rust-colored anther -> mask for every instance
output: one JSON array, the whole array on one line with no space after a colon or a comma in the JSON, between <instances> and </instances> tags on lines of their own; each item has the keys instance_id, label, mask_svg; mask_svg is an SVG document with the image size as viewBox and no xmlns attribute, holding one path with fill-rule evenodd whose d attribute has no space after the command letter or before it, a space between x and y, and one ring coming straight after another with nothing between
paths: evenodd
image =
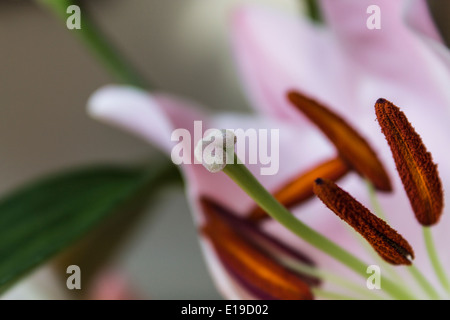
<instances>
[{"instance_id":1,"label":"rust-colored anther","mask_svg":"<svg viewBox=\"0 0 450 320\"><path fill-rule=\"evenodd\" d=\"M410 258L414 258L414 253L412 248L407 241L385 222L373 214L364 206L330 180L321 179L317 179L314 185L314 192L330 210L334 212L339 217L346 222L365 238L381 257L386 261L395 265L411 265Z\"/></svg>"},{"instance_id":2,"label":"rust-colored anther","mask_svg":"<svg viewBox=\"0 0 450 320\"><path fill-rule=\"evenodd\" d=\"M217 213L209 200L203 199L201 203L206 217L206 223L201 227L202 234L209 239L217 254L228 271L233 276L259 297L265 299L298 300L308 300L314 298L308 285L295 273L284 267L274 259L262 252L258 247L247 241L237 232Z\"/></svg>"},{"instance_id":3,"label":"rust-colored anther","mask_svg":"<svg viewBox=\"0 0 450 320\"><path fill-rule=\"evenodd\" d=\"M321 104L295 91L288 92L288 98L292 104L318 126L321 130L336 147L341 157L356 171L361 175L369 179L378 190L383 191L391 191L392 187L389 177L382 164L371 147L361 135L339 116Z\"/></svg>"},{"instance_id":4,"label":"rust-colored anther","mask_svg":"<svg viewBox=\"0 0 450 320\"><path fill-rule=\"evenodd\" d=\"M305 201L312 197L314 194L313 189L313 185L316 178L321 177L335 181L343 177L349 170L348 165L339 157L335 157L320 164L307 172L303 172L299 175L280 188L274 194L275 198L288 209ZM248 216L249 221L258 222L270 216L262 209L257 205Z\"/></svg>"},{"instance_id":5,"label":"rust-colored anther","mask_svg":"<svg viewBox=\"0 0 450 320\"><path fill-rule=\"evenodd\" d=\"M404 187L409 199L417 220L424 226L429 226L435 224L439 221L443 208L443 191L437 168L432 159L431 155L427 150L421 139L407 119L403 112L392 103L384 99L379 99L376 103L375 108L378 121L391 149L395 163Z\"/></svg>"}]
</instances>

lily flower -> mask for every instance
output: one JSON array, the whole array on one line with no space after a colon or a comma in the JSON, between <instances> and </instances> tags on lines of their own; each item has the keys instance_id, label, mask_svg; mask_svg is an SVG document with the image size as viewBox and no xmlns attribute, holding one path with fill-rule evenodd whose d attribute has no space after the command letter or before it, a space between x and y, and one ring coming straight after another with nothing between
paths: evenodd
<instances>
[{"instance_id":1,"label":"lily flower","mask_svg":"<svg viewBox=\"0 0 450 320\"><path fill-rule=\"evenodd\" d=\"M450 170L444 166L450 155L440 144L449 131L443 120L447 117L449 97L442 83L450 77L447 53L440 46L423 2L414 1L408 12L420 18L420 25L406 26L401 19L399 2L376 1L383 9L382 31L364 30L368 1L332 1L323 1L329 29L314 25L295 16L289 16L266 9L246 7L238 11L233 20L234 40L237 56L247 90L259 112L255 117L236 114L205 115L191 102L163 93L149 93L130 87L110 86L99 90L89 100L89 112L93 117L132 132L154 144L169 155L173 150L172 132L182 127L194 137L193 141L182 141L186 148L197 144L201 137L195 138L194 123L201 120L204 128L237 129L279 129L279 172L272 176L259 175L262 164L248 165L249 169L269 192L273 193L300 221L369 265L380 264L384 272L400 273L399 284L404 292L416 283L401 269L393 271L371 254L373 250L363 246L356 236L318 200L311 197L314 179L319 178L339 180L339 185L362 203L370 203L370 194L366 192L361 175L369 179L380 190L393 188L393 193L380 194L380 203L386 210L387 221L409 242L398 240L397 233L377 222L394 237L382 238L387 243L400 243L408 251L403 257L415 255L414 264L427 276L415 276L438 290L437 296L444 296L421 237L421 227L411 214L410 202L397 175L388 145L376 122L373 107L378 98L385 97L401 106L422 137L439 168L444 190L450 185ZM362 296L374 295L366 286L366 281L335 259L289 231L277 221L270 219L254 224L255 202L222 172L212 174L193 161L193 151L180 156L186 164L181 165L186 183L186 190L209 268L220 291L229 299L257 298L270 299L308 299L334 289L355 290L355 282ZM286 94L294 89L330 108L330 114L338 114L355 129L343 131L348 143L361 141L360 137L349 140L345 133L358 132L369 141L370 162L381 166L392 184L381 188L370 175L329 136L326 129L320 127L325 136L295 107ZM444 214L433 230L439 256L444 265L450 265L450 255L439 246L446 243L449 218ZM305 189L299 188L305 176L309 182ZM391 246L394 251L376 250L391 256L397 247ZM360 28L355 30L355 23L363 23ZM257 142L249 136L249 144Z\"/></svg>"},{"instance_id":2,"label":"lily flower","mask_svg":"<svg viewBox=\"0 0 450 320\"><path fill-rule=\"evenodd\" d=\"M187 197L192 209L194 221L200 233L201 244L211 273L220 291L229 299L257 298L264 299L309 299L313 296L308 286L318 284L317 277L306 276L282 264L283 259L310 266L315 263L305 255L263 232L245 217L255 206L255 202L237 186L222 172L213 175L200 164L194 164L194 152L184 152L181 157L186 164L180 166L186 182ZM137 88L118 86L108 86L97 91L88 101L90 116L130 131L156 145L167 155L171 154L176 143L171 139L174 131L183 127L195 138L194 123L202 120L202 128L255 129L278 129L282 138L279 142L280 161L279 172L272 176L261 176L265 186L270 189L278 188L307 168L308 163L315 163L325 155L330 148L317 134L309 135L295 126L261 117L238 114L222 114L210 117L200 112L201 108L193 103L174 96L162 93L150 94ZM292 153L291 146L300 144L306 146L313 141L322 145L305 156L301 150ZM195 141L182 141L186 150L196 145L202 136ZM249 165L254 173L259 175L261 164ZM249 136L249 145L256 142L253 138ZM290 153L290 158L282 156ZM245 154L249 150L242 150Z\"/></svg>"},{"instance_id":3,"label":"lily flower","mask_svg":"<svg viewBox=\"0 0 450 320\"><path fill-rule=\"evenodd\" d=\"M431 18L426 1L418 0L391 1L387 0L368 1L344 1L322 0L320 2L325 22L324 26L315 24L298 16L261 7L243 6L234 14L232 38L242 81L252 105L258 113L295 123L306 131L312 123L304 114L298 112L286 97L287 92L295 90L312 99L317 100L343 117L363 136L367 138L387 170L392 182L393 193L380 193L378 197L381 205L385 210L386 219L410 242L416 253L415 265L435 287L439 287L441 281L436 277L427 255L426 245L421 237L422 227L411 216L411 206L395 167L389 147L375 119L373 108L375 102L382 97L392 101L403 110L423 140L438 166L444 191L450 187L449 153L443 142L450 132L446 122L449 117L450 96L447 88L450 81L450 52L443 42ZM445 248L450 218L443 214L438 224L432 227L438 253L446 269L450 269L450 253ZM370 197L361 183L352 173L338 184L364 204L371 204ZM313 201L293 211L300 218L312 226L321 210ZM317 228L347 248L355 244L354 240L341 238L332 221L328 221ZM366 10L373 5L378 5L381 15L381 29L368 29L365 24L370 15ZM325 257L320 257L308 252L317 261L340 273L346 272ZM282 227L268 220L263 227L272 234L281 234ZM292 243L297 240L290 236L285 242ZM404 281L412 281L406 275Z\"/></svg>"}]
</instances>

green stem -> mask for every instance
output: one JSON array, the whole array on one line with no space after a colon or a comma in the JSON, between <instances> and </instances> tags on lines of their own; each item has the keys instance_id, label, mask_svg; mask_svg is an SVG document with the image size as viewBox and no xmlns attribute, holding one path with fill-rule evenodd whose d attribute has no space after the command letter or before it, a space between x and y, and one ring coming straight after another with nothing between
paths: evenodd
<instances>
[{"instance_id":1,"label":"green stem","mask_svg":"<svg viewBox=\"0 0 450 320\"><path fill-rule=\"evenodd\" d=\"M322 15L321 9L319 4L317 0L304 0L308 16L309 16L311 20L317 23L323 23L324 21Z\"/></svg>"},{"instance_id":2,"label":"green stem","mask_svg":"<svg viewBox=\"0 0 450 320\"><path fill-rule=\"evenodd\" d=\"M263 209L273 218L289 230L304 240L348 267L363 277L367 278L367 265L359 259L330 240L306 225L297 219L267 191L235 155L234 164L228 164L223 171L234 181ZM410 293L405 291L394 283L386 279L382 279L383 287L392 297L400 299L408 299L413 298Z\"/></svg>"},{"instance_id":3,"label":"green stem","mask_svg":"<svg viewBox=\"0 0 450 320\"><path fill-rule=\"evenodd\" d=\"M407 267L411 274L416 280L422 288L428 295L431 299L438 300L440 299L440 295L428 281L422 273L413 265Z\"/></svg>"},{"instance_id":4,"label":"green stem","mask_svg":"<svg viewBox=\"0 0 450 320\"><path fill-rule=\"evenodd\" d=\"M374 259L374 263L375 263L381 267L383 271L386 271L387 275L388 273L390 279L396 279L396 283L401 283L403 287L407 287L407 285L393 267L389 264L384 261L374 250L367 241L358 234L352 233L354 235L355 241L358 241L366 252L368 252L371 258ZM349 230L353 232L353 229Z\"/></svg>"},{"instance_id":5,"label":"green stem","mask_svg":"<svg viewBox=\"0 0 450 320\"><path fill-rule=\"evenodd\" d=\"M350 281L340 276L329 271L321 270L311 266L294 262L283 260L283 263L291 269L307 275L321 279L334 284L342 288L347 290L352 291L356 294L361 298L365 296L367 299L378 300L384 299L377 293L382 293L378 290L374 291L367 288L356 283Z\"/></svg>"},{"instance_id":6,"label":"green stem","mask_svg":"<svg viewBox=\"0 0 450 320\"><path fill-rule=\"evenodd\" d=\"M69 30L76 34L92 51L119 82L143 88L149 88L147 84L136 70L118 53L117 49L112 47L103 34L99 30L92 21L85 10L82 10L81 15L81 29ZM69 15L66 11L67 11L68 6L77 4L77 2L72 0L39 0L37 1L52 11L61 19L65 22Z\"/></svg>"},{"instance_id":7,"label":"green stem","mask_svg":"<svg viewBox=\"0 0 450 320\"><path fill-rule=\"evenodd\" d=\"M375 189L372 183L367 179L365 179L366 184L368 191L370 200L374 213L380 218L385 221L387 221L387 219L381 206L376 195Z\"/></svg>"},{"instance_id":8,"label":"green stem","mask_svg":"<svg viewBox=\"0 0 450 320\"><path fill-rule=\"evenodd\" d=\"M431 228L427 227L423 227L423 233L424 239L429 257L437 276L445 290L450 294L450 285L444 269L439 259L438 254L435 247L432 235Z\"/></svg>"},{"instance_id":9,"label":"green stem","mask_svg":"<svg viewBox=\"0 0 450 320\"><path fill-rule=\"evenodd\" d=\"M430 297L434 299L439 299L439 295L433 287L414 265L408 268L410 272L415 279L428 295ZM387 221L386 217L376 196L375 190L373 186L367 179L366 182L369 191L369 195L373 208L373 209L377 216L386 221ZM427 248L430 255L430 259L436 261L439 265L438 261L431 258L432 254L436 259L437 257L435 250L434 252L434 247L432 243L431 234L424 229L424 233L425 241L427 244ZM443 273L444 279L445 277L445 273ZM442 273L444 271L441 269Z\"/></svg>"},{"instance_id":10,"label":"green stem","mask_svg":"<svg viewBox=\"0 0 450 320\"><path fill-rule=\"evenodd\" d=\"M372 209L376 215L381 219L388 222L387 218L377 197L375 189L372 183L367 179L365 179L366 184L368 191L370 200L372 207ZM393 277L398 281L400 281L406 287L407 285L402 278L391 265L388 264L377 254L370 248L368 248L371 254L378 262L383 264L383 268ZM367 248L369 246L366 241L364 244Z\"/></svg>"}]
</instances>

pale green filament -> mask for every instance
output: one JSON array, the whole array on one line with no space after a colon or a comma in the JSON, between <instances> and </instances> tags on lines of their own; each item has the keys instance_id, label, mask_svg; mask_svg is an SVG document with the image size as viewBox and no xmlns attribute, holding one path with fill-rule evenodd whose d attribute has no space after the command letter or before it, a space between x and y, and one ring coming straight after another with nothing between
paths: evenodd
<instances>
[{"instance_id":1,"label":"pale green filament","mask_svg":"<svg viewBox=\"0 0 450 320\"><path fill-rule=\"evenodd\" d=\"M435 289L423 275L415 266L411 266L407 268L411 274L429 297L433 299L439 299L440 297L438 293ZM372 184L366 179L366 183L369 191L369 194L373 209L377 216L386 221L387 221L386 217L376 196L375 190ZM430 240L432 239L427 239ZM400 279L402 278L397 278ZM430 254L430 250L429 251Z\"/></svg>"},{"instance_id":2,"label":"pale green filament","mask_svg":"<svg viewBox=\"0 0 450 320\"><path fill-rule=\"evenodd\" d=\"M373 212L376 216L388 223L387 217L386 217L377 197L373 184L366 178L365 180L368 191L369 196ZM400 275L391 265L387 263L373 250L368 250L373 258L374 258L383 265L383 269L387 271L391 276L391 277L395 278L397 282L401 282L406 288L407 285L404 280ZM367 249L371 246L364 240L363 244Z\"/></svg>"},{"instance_id":3,"label":"pale green filament","mask_svg":"<svg viewBox=\"0 0 450 320\"><path fill-rule=\"evenodd\" d=\"M437 300L441 298L439 294L422 273L413 265L407 267L411 274L431 299Z\"/></svg>"},{"instance_id":4,"label":"pale green filament","mask_svg":"<svg viewBox=\"0 0 450 320\"><path fill-rule=\"evenodd\" d=\"M374 213L381 219L385 221L387 221L387 219L381 206L376 195L375 189L372 183L367 179L365 179L366 184L368 191L370 200Z\"/></svg>"},{"instance_id":5,"label":"pale green filament","mask_svg":"<svg viewBox=\"0 0 450 320\"><path fill-rule=\"evenodd\" d=\"M361 284L355 283L346 279L339 275L332 272L319 269L305 264L301 264L297 262L288 261L287 259L283 259L282 262L291 269L298 271L300 273L304 274L321 279L338 286L352 291L358 295L359 299L367 298L368 299L376 300L385 299L381 295L383 292L379 290L371 290Z\"/></svg>"}]
</instances>

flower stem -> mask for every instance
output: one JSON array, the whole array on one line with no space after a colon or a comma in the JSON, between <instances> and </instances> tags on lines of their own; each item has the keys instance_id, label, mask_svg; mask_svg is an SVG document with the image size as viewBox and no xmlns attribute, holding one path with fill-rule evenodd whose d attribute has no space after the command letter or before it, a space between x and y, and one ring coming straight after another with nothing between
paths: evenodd
<instances>
[{"instance_id":1,"label":"flower stem","mask_svg":"<svg viewBox=\"0 0 450 320\"><path fill-rule=\"evenodd\" d=\"M450 285L444 269L439 259L434 243L432 235L431 228L427 227L423 227L423 233L424 239L429 257L437 276L445 290L450 294Z\"/></svg>"},{"instance_id":2,"label":"flower stem","mask_svg":"<svg viewBox=\"0 0 450 320\"><path fill-rule=\"evenodd\" d=\"M291 213L269 193L235 155L233 164L228 164L223 171L236 183L263 209L273 218L289 230L304 240L348 267L363 277L367 277L367 265L359 259L330 240L300 221ZM402 299L409 299L413 298L410 293L404 290L396 284L387 279L382 280L385 291L395 298Z\"/></svg>"},{"instance_id":3,"label":"flower stem","mask_svg":"<svg viewBox=\"0 0 450 320\"><path fill-rule=\"evenodd\" d=\"M439 295L433 287L417 268L414 265L408 268L410 272L419 284L430 297L434 299L439 299ZM376 196L375 190L373 186L370 182L366 180L366 182L369 192L370 199L374 210L378 217L386 221L387 221L386 217ZM431 258L432 254L436 260L437 256L432 243L431 235L424 227L424 232L425 242L427 243L427 247L431 260L437 262L439 265L438 261ZM445 277L445 273L441 274L446 278ZM437 275L439 273L436 271Z\"/></svg>"},{"instance_id":4,"label":"flower stem","mask_svg":"<svg viewBox=\"0 0 450 320\"><path fill-rule=\"evenodd\" d=\"M381 206L376 195L375 189L372 183L367 179L365 179L366 185L368 190L369 196L373 211L377 216L385 221L387 221L387 219Z\"/></svg>"},{"instance_id":5,"label":"flower stem","mask_svg":"<svg viewBox=\"0 0 450 320\"><path fill-rule=\"evenodd\" d=\"M372 209L376 215L384 221L388 222L387 218L377 197L375 189L372 183L366 178L365 180L368 191L369 196ZM379 257L380 256L373 251L374 250L370 250L372 256L375 257L378 262L383 264L383 269L387 271L390 275L398 281L401 281L406 288L407 285L400 275L396 271L390 264L385 263L385 261ZM363 241L366 248L369 247L367 242ZM372 248L367 248L370 249Z\"/></svg>"},{"instance_id":6,"label":"flower stem","mask_svg":"<svg viewBox=\"0 0 450 320\"><path fill-rule=\"evenodd\" d=\"M69 30L76 34L92 51L118 81L124 83L136 86L142 88L149 88L147 84L140 75L118 52L106 39L104 34L102 34L96 25L92 21L84 9L81 13L81 29ZM68 6L76 4L76 2L72 0L38 0L39 3L53 11L58 17L64 21L70 16L67 12Z\"/></svg>"},{"instance_id":7,"label":"flower stem","mask_svg":"<svg viewBox=\"0 0 450 320\"><path fill-rule=\"evenodd\" d=\"M384 298L377 293L382 293L378 290L374 291L367 288L344 278L339 275L332 272L319 269L318 268L295 262L285 261L282 262L291 269L310 276L319 278L347 290L352 291L361 299L364 297L367 297L367 299L380 300Z\"/></svg>"},{"instance_id":8,"label":"flower stem","mask_svg":"<svg viewBox=\"0 0 450 320\"><path fill-rule=\"evenodd\" d=\"M413 265L407 267L411 274L416 280L422 288L428 295L431 299L438 300L440 299L440 295L428 281L422 273Z\"/></svg>"},{"instance_id":9,"label":"flower stem","mask_svg":"<svg viewBox=\"0 0 450 320\"><path fill-rule=\"evenodd\" d=\"M308 16L309 16L311 20L317 23L323 23L323 19L321 9L319 4L317 0L304 0Z\"/></svg>"}]
</instances>

